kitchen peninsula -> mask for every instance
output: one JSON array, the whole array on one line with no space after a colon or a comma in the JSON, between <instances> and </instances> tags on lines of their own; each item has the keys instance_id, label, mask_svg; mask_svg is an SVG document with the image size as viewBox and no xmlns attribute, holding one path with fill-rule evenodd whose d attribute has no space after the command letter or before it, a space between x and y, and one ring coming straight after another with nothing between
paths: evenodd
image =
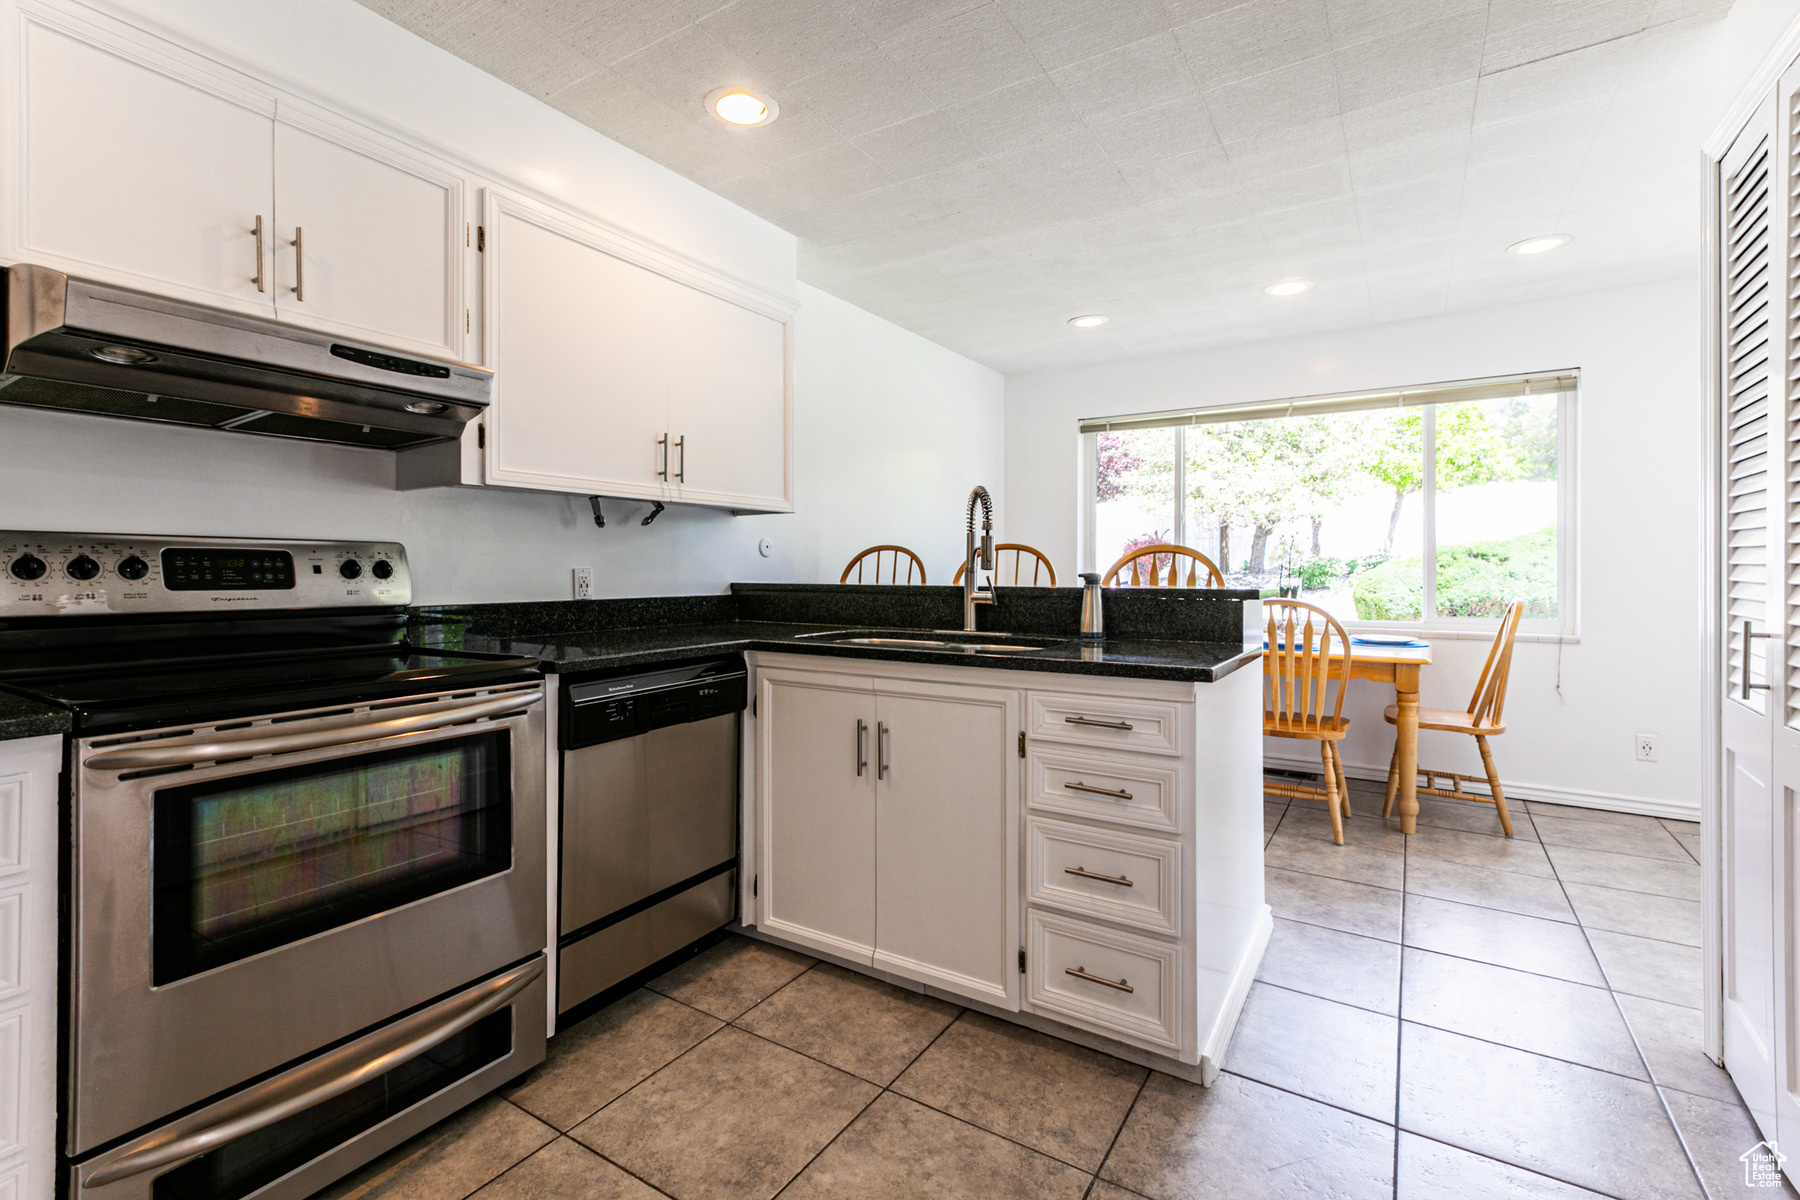
<instances>
[{"instance_id":1,"label":"kitchen peninsula","mask_svg":"<svg viewBox=\"0 0 1800 1200\"><path fill-rule=\"evenodd\" d=\"M539 660L550 674L590 680L610 672L726 654L745 655L751 700L742 738L740 924L756 936L1205 1083L1215 1076L1271 928L1262 877L1260 677L1258 594L1245 591L1119 591L1108 599L1109 638L1086 647L1075 639L1081 594L1073 589L1002 588L974 634L942 633L960 624L960 592L955 589L738 584L727 595L422 608L412 618L415 645Z\"/></svg>"}]
</instances>

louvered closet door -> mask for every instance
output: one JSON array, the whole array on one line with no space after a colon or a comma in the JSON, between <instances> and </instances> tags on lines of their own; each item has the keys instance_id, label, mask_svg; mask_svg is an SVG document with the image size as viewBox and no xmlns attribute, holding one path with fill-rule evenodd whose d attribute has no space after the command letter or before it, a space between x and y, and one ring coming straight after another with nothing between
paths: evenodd
<instances>
[{"instance_id":1,"label":"louvered closet door","mask_svg":"<svg viewBox=\"0 0 1800 1200\"><path fill-rule=\"evenodd\" d=\"M1786 490L1782 433L1785 393L1787 155L1781 154L1773 95L1722 160L1720 197L1722 470L1723 673L1727 689L1722 707L1724 891L1724 1047L1727 1066L1765 1136L1775 1138L1778 1079L1776 944L1775 807L1772 710L1779 707L1768 683L1772 616L1780 627L1781 583L1771 575L1784 540L1779 534Z\"/></svg>"},{"instance_id":2,"label":"louvered closet door","mask_svg":"<svg viewBox=\"0 0 1800 1200\"><path fill-rule=\"evenodd\" d=\"M1775 1078L1776 1129L1767 1131L1790 1146L1800 1145L1800 943L1800 923L1794 906L1800 901L1800 66L1789 69L1778 87L1779 117L1776 140L1781 220L1777 222L1775 251L1781 294L1779 387L1771 396L1771 507L1777 511L1776 563L1779 591L1771 595L1770 626L1777 629L1771 699L1773 734L1773 890L1770 929L1774 948Z\"/></svg>"}]
</instances>

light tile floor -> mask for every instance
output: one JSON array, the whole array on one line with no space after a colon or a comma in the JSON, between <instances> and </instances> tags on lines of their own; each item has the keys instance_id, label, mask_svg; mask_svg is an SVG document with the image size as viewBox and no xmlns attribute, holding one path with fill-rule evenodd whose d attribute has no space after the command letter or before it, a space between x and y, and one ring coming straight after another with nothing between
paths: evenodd
<instances>
[{"instance_id":1,"label":"light tile floor","mask_svg":"<svg viewBox=\"0 0 1800 1200\"><path fill-rule=\"evenodd\" d=\"M1337 848L1321 807L1303 801L1266 803L1268 893L1277 927L1218 1083L1209 1090L747 939L727 940L556 1038L546 1064L328 1191L332 1200L702 1200L976 1198L1440 1200L1770 1197L1744 1186L1738 1156L1758 1140L1730 1078L1701 1053L1698 830L1693 824L1528 803L1514 805L1515 839L1502 839L1490 808L1426 799L1412 839L1378 818L1380 797L1353 783L1358 812Z\"/></svg>"}]
</instances>

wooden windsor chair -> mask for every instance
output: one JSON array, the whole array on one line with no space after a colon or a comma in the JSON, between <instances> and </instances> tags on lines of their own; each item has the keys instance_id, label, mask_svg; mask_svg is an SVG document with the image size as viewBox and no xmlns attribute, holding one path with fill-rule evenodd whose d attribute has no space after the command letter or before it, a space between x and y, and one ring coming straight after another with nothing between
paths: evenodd
<instances>
[{"instance_id":1,"label":"wooden windsor chair","mask_svg":"<svg viewBox=\"0 0 1800 1200\"><path fill-rule=\"evenodd\" d=\"M1200 588L1225 586L1223 574L1217 565L1206 556L1188 547L1172 544L1160 543L1144 546L1128 552L1113 564L1102 580L1103 586L1158 586ZM1187 569L1186 583L1180 581L1180 566L1185 558ZM1128 580L1121 580L1120 575L1128 566L1130 570ZM1166 581L1160 575L1165 562L1168 572ZM1142 572L1147 572L1147 579L1142 578Z\"/></svg>"},{"instance_id":2,"label":"wooden windsor chair","mask_svg":"<svg viewBox=\"0 0 1800 1200\"><path fill-rule=\"evenodd\" d=\"M994 581L996 585L1027 586L1056 586L1056 575L1048 557L1040 551L1028 545L1012 543L997 543L994 547ZM959 564L953 580L953 586L962 584L967 564ZM1029 579L1022 578L1027 560L1032 564ZM1010 579L1007 578L1006 557L1012 555Z\"/></svg>"},{"instance_id":3,"label":"wooden windsor chair","mask_svg":"<svg viewBox=\"0 0 1800 1200\"><path fill-rule=\"evenodd\" d=\"M1350 816L1347 787L1338 746L1348 732L1349 722L1342 714L1352 666L1352 645L1342 625L1325 610L1297 600L1265 600L1267 646L1264 652L1264 735L1316 741L1320 747L1323 787L1265 779L1264 793L1292 798L1324 800L1330 814L1335 844L1343 845L1343 819Z\"/></svg>"},{"instance_id":4,"label":"wooden windsor chair","mask_svg":"<svg viewBox=\"0 0 1800 1200\"><path fill-rule=\"evenodd\" d=\"M861 551L847 564L840 578L840 584L889 584L926 585L926 576L924 566L920 557L907 548L894 545L877 545ZM903 566L905 578L901 578Z\"/></svg>"},{"instance_id":5,"label":"wooden windsor chair","mask_svg":"<svg viewBox=\"0 0 1800 1200\"><path fill-rule=\"evenodd\" d=\"M1474 737L1484 768L1486 778L1420 767L1417 794L1494 804L1506 837L1514 834L1502 787L1487 739L1505 732L1503 713L1514 641L1526 605L1516 598L1508 604L1466 711L1419 708L1418 729L1465 734ZM1383 814L1387 818L1395 804L1399 783L1398 746L1390 763ZM1397 724L1398 705L1388 705L1383 715L1388 724ZM1468 792L1462 787L1464 783L1485 784L1488 793ZM1440 785L1439 780L1448 781L1449 788Z\"/></svg>"}]
</instances>

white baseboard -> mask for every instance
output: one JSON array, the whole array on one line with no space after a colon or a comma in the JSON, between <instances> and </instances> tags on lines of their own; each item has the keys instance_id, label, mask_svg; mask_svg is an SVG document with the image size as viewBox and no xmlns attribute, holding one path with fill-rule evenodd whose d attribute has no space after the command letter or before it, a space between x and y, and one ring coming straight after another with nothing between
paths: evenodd
<instances>
[{"instance_id":1,"label":"white baseboard","mask_svg":"<svg viewBox=\"0 0 1800 1200\"><path fill-rule=\"evenodd\" d=\"M1701 816L1699 802L1684 803L1656 798L1577 790L1503 780L1507 798L1640 815L1698 822ZM1316 756L1288 758L1265 755L1265 764L1271 767L1317 773L1320 768ZM1377 768L1360 764L1344 763L1346 777L1385 783L1388 773L1385 764Z\"/></svg>"},{"instance_id":2,"label":"white baseboard","mask_svg":"<svg viewBox=\"0 0 1800 1200\"><path fill-rule=\"evenodd\" d=\"M1244 948L1226 988L1225 999L1211 1027L1204 1035L1200 1062L1203 1086L1212 1087L1227 1051L1248 994L1261 963L1273 930L1271 907L1264 903L1258 912L1251 936Z\"/></svg>"}]
</instances>

